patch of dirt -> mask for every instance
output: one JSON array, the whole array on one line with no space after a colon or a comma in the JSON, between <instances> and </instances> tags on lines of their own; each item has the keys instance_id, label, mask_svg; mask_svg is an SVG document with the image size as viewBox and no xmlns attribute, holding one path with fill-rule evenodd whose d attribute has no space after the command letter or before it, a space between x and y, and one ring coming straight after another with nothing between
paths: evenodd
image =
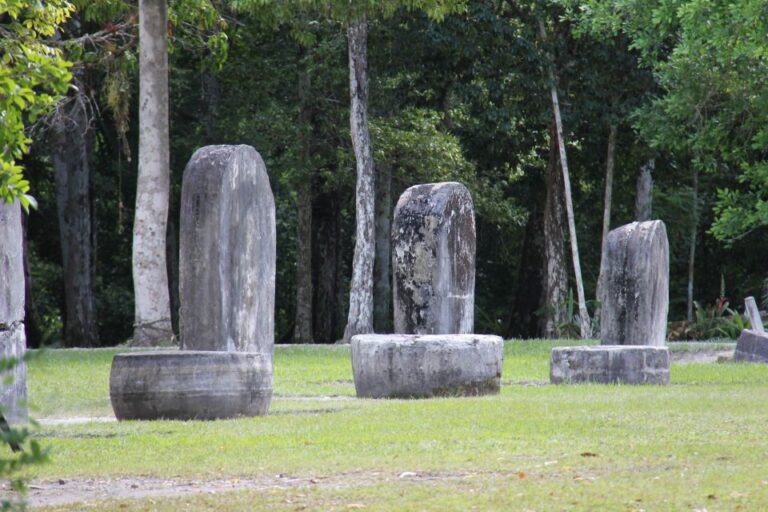
<instances>
[{"instance_id":1,"label":"patch of dirt","mask_svg":"<svg viewBox=\"0 0 768 512\"><path fill-rule=\"evenodd\" d=\"M733 349L724 350L720 349L698 349L694 350L673 350L669 351L671 363L680 363L684 364L691 363L714 363L731 361L733 358Z\"/></svg>"},{"instance_id":2,"label":"patch of dirt","mask_svg":"<svg viewBox=\"0 0 768 512\"><path fill-rule=\"evenodd\" d=\"M213 494L233 491L254 490L320 488L336 490L389 481L404 480L418 481L455 480L472 477L477 473L445 472L406 472L398 473L374 471L368 471L309 477L297 477L281 474L270 477L217 479L211 480L187 479L178 478L172 479L148 478L141 477L109 479L67 479L34 481L29 483L28 504L31 508L68 505L72 504L113 500L174 497L203 493ZM0 491L7 491L7 484L0 484Z\"/></svg>"}]
</instances>

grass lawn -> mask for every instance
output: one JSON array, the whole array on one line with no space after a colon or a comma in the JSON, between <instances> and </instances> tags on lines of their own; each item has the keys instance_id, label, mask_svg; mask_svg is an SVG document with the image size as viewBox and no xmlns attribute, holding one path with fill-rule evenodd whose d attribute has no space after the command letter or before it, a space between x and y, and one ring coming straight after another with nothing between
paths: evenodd
<instances>
[{"instance_id":1,"label":"grass lawn","mask_svg":"<svg viewBox=\"0 0 768 512\"><path fill-rule=\"evenodd\" d=\"M671 386L548 386L548 358L553 342L515 341L506 343L502 393L493 397L420 400L355 400L348 347L276 347L274 398L268 417L209 422L128 422L41 426L38 437L51 450L52 462L35 469L35 482L136 479L139 489L144 480L188 481L201 487L208 481L252 481L250 488L233 484L231 492L143 496L67 505L60 510L537 510L768 510L768 365L700 363L673 364ZM85 351L49 351L30 365L29 383L33 414L39 418L111 415L108 394L109 365L115 350ZM678 346L673 351L712 349L709 345Z\"/></svg>"}]
</instances>

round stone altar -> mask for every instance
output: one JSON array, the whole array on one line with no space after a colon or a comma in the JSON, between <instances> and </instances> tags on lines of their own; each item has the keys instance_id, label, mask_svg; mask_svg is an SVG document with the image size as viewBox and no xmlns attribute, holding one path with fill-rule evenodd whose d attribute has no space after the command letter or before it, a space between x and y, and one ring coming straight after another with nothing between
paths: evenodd
<instances>
[{"instance_id":1,"label":"round stone altar","mask_svg":"<svg viewBox=\"0 0 768 512\"><path fill-rule=\"evenodd\" d=\"M552 384L569 383L589 383L656 384L669 384L670 376L669 370L670 366L668 347L629 345L602 345L600 346L558 347L552 349L550 363L550 380Z\"/></svg>"},{"instance_id":2,"label":"round stone altar","mask_svg":"<svg viewBox=\"0 0 768 512\"><path fill-rule=\"evenodd\" d=\"M469 334L415 335L386 334L381 335L353 335L351 342L352 365L357 396L363 398L426 398L438 396L473 396L499 393L500 381L503 358L503 341L499 336Z\"/></svg>"},{"instance_id":3,"label":"round stone altar","mask_svg":"<svg viewBox=\"0 0 768 512\"><path fill-rule=\"evenodd\" d=\"M263 415L267 413L272 398L272 366L269 356L256 353L213 351L160 351L117 354L113 359L110 378L110 396L115 415L118 420L190 419L214 419Z\"/></svg>"}]
</instances>

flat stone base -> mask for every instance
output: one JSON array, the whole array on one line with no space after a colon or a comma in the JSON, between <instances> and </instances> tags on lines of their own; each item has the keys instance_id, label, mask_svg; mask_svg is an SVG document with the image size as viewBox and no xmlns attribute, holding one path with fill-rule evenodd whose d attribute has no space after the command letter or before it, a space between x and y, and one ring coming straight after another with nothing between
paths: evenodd
<instances>
[{"instance_id":1,"label":"flat stone base","mask_svg":"<svg viewBox=\"0 0 768 512\"><path fill-rule=\"evenodd\" d=\"M358 335L352 337L351 346L353 372L357 396L363 398L426 398L438 396L473 396L499 393L503 356L503 341L499 336L479 335L409 335L387 334L383 335Z\"/></svg>"},{"instance_id":2,"label":"flat stone base","mask_svg":"<svg viewBox=\"0 0 768 512\"><path fill-rule=\"evenodd\" d=\"M668 348L664 347L629 345L602 345L600 346L563 347L553 348L550 361L550 380L552 384L573 383L669 384L670 376L670 362Z\"/></svg>"},{"instance_id":3,"label":"flat stone base","mask_svg":"<svg viewBox=\"0 0 768 512\"><path fill-rule=\"evenodd\" d=\"M162 351L118 354L114 357L110 377L110 397L117 420L140 420L173 419L181 420L226 418L263 415L267 413L272 398L272 362L270 356L255 353L206 351Z\"/></svg>"},{"instance_id":4,"label":"flat stone base","mask_svg":"<svg viewBox=\"0 0 768 512\"><path fill-rule=\"evenodd\" d=\"M738 340L734 354L734 361L749 362L755 362L768 363L768 334L764 333L760 333L750 330L743 330Z\"/></svg>"}]
</instances>

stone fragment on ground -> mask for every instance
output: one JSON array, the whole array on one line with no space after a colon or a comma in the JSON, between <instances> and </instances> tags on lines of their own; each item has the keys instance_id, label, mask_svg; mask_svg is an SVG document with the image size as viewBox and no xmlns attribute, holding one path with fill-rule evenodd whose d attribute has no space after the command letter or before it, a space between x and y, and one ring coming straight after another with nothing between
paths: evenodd
<instances>
[{"instance_id":1,"label":"stone fragment on ground","mask_svg":"<svg viewBox=\"0 0 768 512\"><path fill-rule=\"evenodd\" d=\"M768 334L764 332L762 333L747 329L742 331L738 341L734 353L734 361L741 362L753 362L768 363Z\"/></svg>"}]
</instances>

